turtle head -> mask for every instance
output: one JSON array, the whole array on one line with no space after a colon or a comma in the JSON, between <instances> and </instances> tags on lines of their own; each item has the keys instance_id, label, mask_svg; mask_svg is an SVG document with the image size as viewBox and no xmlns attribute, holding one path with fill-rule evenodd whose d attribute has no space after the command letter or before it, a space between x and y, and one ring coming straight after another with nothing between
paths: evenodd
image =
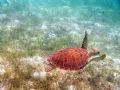
<instances>
[{"instance_id":1,"label":"turtle head","mask_svg":"<svg viewBox=\"0 0 120 90\"><path fill-rule=\"evenodd\" d=\"M90 58L89 62L94 61L104 60L106 58L106 54L102 53L101 54L98 50L94 49L89 53L89 57L94 56L96 57Z\"/></svg>"},{"instance_id":2,"label":"turtle head","mask_svg":"<svg viewBox=\"0 0 120 90\"><path fill-rule=\"evenodd\" d=\"M95 56L101 54L99 53L101 52L96 49L92 49L92 52L91 50L89 54L90 58L91 56Z\"/></svg>"}]
</instances>

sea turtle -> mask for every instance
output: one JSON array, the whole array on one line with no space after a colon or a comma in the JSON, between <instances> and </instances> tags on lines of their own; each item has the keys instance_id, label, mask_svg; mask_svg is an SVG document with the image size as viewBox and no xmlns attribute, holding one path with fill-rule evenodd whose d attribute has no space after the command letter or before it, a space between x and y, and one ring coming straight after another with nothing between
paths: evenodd
<instances>
[{"instance_id":1,"label":"sea turtle","mask_svg":"<svg viewBox=\"0 0 120 90\"><path fill-rule=\"evenodd\" d=\"M65 70L79 70L84 68L88 63L88 62L97 60L102 59L104 59L106 55L104 54L101 56L95 57L97 58L89 59L89 58L93 56L95 56L99 54L100 54L100 52L94 49L91 51L89 53L87 49L88 45L88 35L86 31L85 30L85 34L81 48L67 48L59 50L48 57L47 61L47 65L45 66L45 70L46 72L50 71L55 68L57 67Z\"/></svg>"}]
</instances>

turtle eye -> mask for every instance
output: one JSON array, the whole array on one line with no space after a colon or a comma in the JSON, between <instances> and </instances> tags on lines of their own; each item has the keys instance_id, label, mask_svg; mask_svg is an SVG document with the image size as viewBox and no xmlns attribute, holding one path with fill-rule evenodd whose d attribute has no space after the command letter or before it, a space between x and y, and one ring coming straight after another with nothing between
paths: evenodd
<instances>
[{"instance_id":1,"label":"turtle eye","mask_svg":"<svg viewBox=\"0 0 120 90\"><path fill-rule=\"evenodd\" d=\"M93 50L93 55L97 55L101 53L96 49L95 48L91 50Z\"/></svg>"},{"instance_id":2,"label":"turtle eye","mask_svg":"<svg viewBox=\"0 0 120 90\"><path fill-rule=\"evenodd\" d=\"M97 53L98 54L100 54L99 50Z\"/></svg>"},{"instance_id":3,"label":"turtle eye","mask_svg":"<svg viewBox=\"0 0 120 90\"><path fill-rule=\"evenodd\" d=\"M93 53L95 54L93 55L97 55L101 53L98 51Z\"/></svg>"}]
</instances>

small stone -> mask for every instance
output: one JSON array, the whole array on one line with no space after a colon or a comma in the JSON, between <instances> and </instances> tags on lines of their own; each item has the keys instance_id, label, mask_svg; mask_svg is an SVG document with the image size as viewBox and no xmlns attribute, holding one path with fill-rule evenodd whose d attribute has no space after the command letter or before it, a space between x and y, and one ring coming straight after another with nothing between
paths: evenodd
<instances>
[{"instance_id":1,"label":"small stone","mask_svg":"<svg viewBox=\"0 0 120 90\"><path fill-rule=\"evenodd\" d=\"M35 89L29 89L32 90L37 90Z\"/></svg>"},{"instance_id":2,"label":"small stone","mask_svg":"<svg viewBox=\"0 0 120 90\"><path fill-rule=\"evenodd\" d=\"M42 71L41 73L40 71L40 78L42 79L46 79L46 72Z\"/></svg>"},{"instance_id":3,"label":"small stone","mask_svg":"<svg viewBox=\"0 0 120 90\"><path fill-rule=\"evenodd\" d=\"M33 77L36 79L42 79L42 80L46 79L47 74L45 73L47 72L42 71L40 72L35 72L33 73Z\"/></svg>"},{"instance_id":4,"label":"small stone","mask_svg":"<svg viewBox=\"0 0 120 90\"><path fill-rule=\"evenodd\" d=\"M66 88L69 90L76 90L76 87L73 85L71 85Z\"/></svg>"},{"instance_id":5,"label":"small stone","mask_svg":"<svg viewBox=\"0 0 120 90\"><path fill-rule=\"evenodd\" d=\"M0 69L0 76L4 75L6 71L4 69Z\"/></svg>"}]
</instances>

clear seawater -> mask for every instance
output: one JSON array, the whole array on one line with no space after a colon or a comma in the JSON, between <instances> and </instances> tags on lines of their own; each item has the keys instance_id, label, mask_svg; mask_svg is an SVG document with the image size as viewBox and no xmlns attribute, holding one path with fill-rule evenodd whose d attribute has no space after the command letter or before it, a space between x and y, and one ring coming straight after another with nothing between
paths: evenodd
<instances>
[{"instance_id":1,"label":"clear seawater","mask_svg":"<svg viewBox=\"0 0 120 90\"><path fill-rule=\"evenodd\" d=\"M64 88L60 90L66 90L67 84L70 85L68 90L73 90L74 85L71 85L71 83L75 83L77 88L84 87L80 90L96 90L97 87L99 90L108 90L106 89L102 89L105 87L110 88L110 84L111 85L116 88L114 90L120 90L120 0L0 0L0 90L47 90L51 87L60 87L58 82L61 81L60 85ZM70 47L81 47L82 40L84 36L84 31L87 31L89 36L89 51L93 48L97 48L101 53L105 53L107 56L104 61L90 63L85 72L85 75L78 72L76 75L76 73L68 72L65 76L69 75L70 76L80 76L85 77L85 80L80 78L76 80L70 79L68 78L64 80L60 72L56 70L53 74L57 72L58 77L53 77L43 82L35 79L39 75L42 79L47 77L47 75L44 71L41 75L41 70L39 73L39 69L43 68L43 63L40 62L55 51L61 48ZM33 65L31 70L30 66L22 63L18 60L22 60ZM44 89L39 89L44 86L46 86ZM89 89L85 89L84 86L88 88ZM57 89L50 89L53 90L59 90ZM11 88L9 89L3 89L5 88ZM36 64L36 66L32 64ZM94 88L91 89L89 87ZM63 79L62 81L61 76ZM31 89L36 88L38 89ZM114 89L107 89L112 90Z\"/></svg>"},{"instance_id":2,"label":"clear seawater","mask_svg":"<svg viewBox=\"0 0 120 90\"><path fill-rule=\"evenodd\" d=\"M99 49L105 53L107 53L107 55L117 59L120 59L120 0L0 0L0 44L1 50L5 50L2 48L14 48L19 50L26 49L28 45L30 49L35 49L33 50L39 49L48 51L53 50L60 48L67 47L80 47L84 32L86 30L89 34L89 48L94 48L94 47Z\"/></svg>"},{"instance_id":3,"label":"clear seawater","mask_svg":"<svg viewBox=\"0 0 120 90\"><path fill-rule=\"evenodd\" d=\"M102 52L107 54L107 56L112 58L113 60L114 61L120 65L120 0L0 0L0 50L1 54L4 50L10 50L14 49L17 51L23 51L27 50L28 51L32 50L34 54L38 54L37 50L49 51L53 51L60 48L69 47L80 47L81 45L82 39L84 35L84 31L87 31L89 35L89 49L93 48L97 48L102 51Z\"/></svg>"},{"instance_id":4,"label":"clear seawater","mask_svg":"<svg viewBox=\"0 0 120 90\"><path fill-rule=\"evenodd\" d=\"M39 44L39 43L43 43L43 46L41 46L41 49L45 49L54 50L54 46L55 44L55 48L59 48L69 46L75 46L79 47L81 44L82 39L84 32L84 31L88 31L89 35L89 47L91 48L95 47L98 48L109 55L116 58L120 58L120 0L67 0L0 0L0 39L1 49L3 44L7 43L6 44L10 45L14 48L23 49L27 47L22 43L30 45L36 43L36 45L32 45L35 47L40 49ZM60 44L62 45L57 46L57 43ZM24 42L25 39L28 42ZM69 40L68 42L67 44L67 40ZM64 40L63 42L61 41ZM57 42L56 44L55 41Z\"/></svg>"}]
</instances>

